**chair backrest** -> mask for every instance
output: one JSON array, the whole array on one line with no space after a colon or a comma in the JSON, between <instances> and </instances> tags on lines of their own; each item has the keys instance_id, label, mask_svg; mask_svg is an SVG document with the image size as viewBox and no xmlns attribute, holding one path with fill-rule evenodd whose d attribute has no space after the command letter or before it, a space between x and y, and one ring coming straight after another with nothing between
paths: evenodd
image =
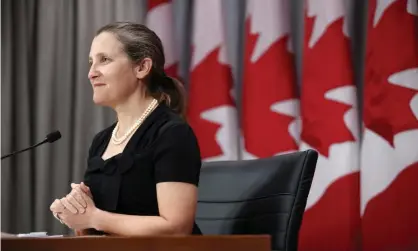
<instances>
[{"instance_id":1,"label":"chair backrest","mask_svg":"<svg viewBox=\"0 0 418 251\"><path fill-rule=\"evenodd\" d=\"M196 222L205 235L240 234L269 234L272 239L272 250L297 250L298 235L315 170L318 156L317 152L313 150L278 155L273 157L252 160L204 162L200 177Z\"/></svg>"}]
</instances>

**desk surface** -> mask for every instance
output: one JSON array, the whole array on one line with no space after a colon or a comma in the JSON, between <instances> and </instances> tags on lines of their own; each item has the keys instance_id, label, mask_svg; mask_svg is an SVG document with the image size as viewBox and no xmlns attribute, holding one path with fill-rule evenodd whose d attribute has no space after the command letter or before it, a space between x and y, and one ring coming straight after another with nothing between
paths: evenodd
<instances>
[{"instance_id":1,"label":"desk surface","mask_svg":"<svg viewBox=\"0 0 418 251\"><path fill-rule=\"evenodd\" d=\"M158 251L162 250L177 251L207 251L211 250L224 251L230 251L234 250L245 251L271 251L270 236L266 235L222 235L220 236L166 236L144 237L99 237L95 236L46 238L25 238L7 237L3 236L1 242L1 248L6 251L23 250L31 250L36 251L41 250L56 251L92 251L96 250L105 251Z\"/></svg>"}]
</instances>

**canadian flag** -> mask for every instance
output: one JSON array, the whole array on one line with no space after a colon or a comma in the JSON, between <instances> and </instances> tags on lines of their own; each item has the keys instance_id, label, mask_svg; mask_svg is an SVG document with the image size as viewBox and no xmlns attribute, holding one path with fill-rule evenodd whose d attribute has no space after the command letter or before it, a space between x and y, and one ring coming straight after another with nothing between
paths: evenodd
<instances>
[{"instance_id":1,"label":"canadian flag","mask_svg":"<svg viewBox=\"0 0 418 251\"><path fill-rule=\"evenodd\" d=\"M334 251L359 250L360 244L360 232L359 151L359 144L358 113L356 93L356 88L353 82L353 71L351 63L350 41L347 32L347 19L348 9L346 5L351 1L341 0L307 0L306 5L306 13L303 68L301 94L301 115L302 119L301 150L310 149L316 149L319 154L316 170L308 199L299 237L299 251Z\"/></svg>"},{"instance_id":2,"label":"canadian flag","mask_svg":"<svg viewBox=\"0 0 418 251\"><path fill-rule=\"evenodd\" d=\"M147 26L155 32L159 37L163 45L165 57L165 71L167 75L174 77L178 77L178 55L176 52L176 46L174 34L174 25L172 1L170 0L148 0L148 10L146 18L146 22Z\"/></svg>"},{"instance_id":3,"label":"canadian flag","mask_svg":"<svg viewBox=\"0 0 418 251\"><path fill-rule=\"evenodd\" d=\"M297 150L300 132L299 125L299 101L296 93L297 89L295 77L293 57L289 35L290 29L289 0L248 0L247 5L247 13L245 27L246 35L244 66L243 101L243 125L244 145L243 158L247 159L268 157L277 154Z\"/></svg>"},{"instance_id":4,"label":"canadian flag","mask_svg":"<svg viewBox=\"0 0 418 251\"><path fill-rule=\"evenodd\" d=\"M369 14L364 95L364 130L362 144L361 173L361 205L363 240L364 251L385 250L418 250L418 96L418 52L417 23L418 9L416 0L370 0L369 5Z\"/></svg>"},{"instance_id":5,"label":"canadian flag","mask_svg":"<svg viewBox=\"0 0 418 251\"><path fill-rule=\"evenodd\" d=\"M203 161L228 160L234 160L238 159L238 145L239 141L238 134L237 113L235 104L232 96L233 88L233 82L231 70L227 58L223 26L221 0L196 0L193 5L193 30L192 41L193 47L191 65L191 70L189 92L188 121L196 134L199 142Z\"/></svg>"}]
</instances>

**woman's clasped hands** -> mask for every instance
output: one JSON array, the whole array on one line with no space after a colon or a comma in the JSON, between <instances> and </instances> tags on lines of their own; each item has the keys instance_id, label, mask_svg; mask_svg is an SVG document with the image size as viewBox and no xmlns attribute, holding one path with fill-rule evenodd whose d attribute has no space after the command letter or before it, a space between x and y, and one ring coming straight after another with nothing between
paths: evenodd
<instances>
[{"instance_id":1,"label":"woman's clasped hands","mask_svg":"<svg viewBox=\"0 0 418 251\"><path fill-rule=\"evenodd\" d=\"M70 228L76 230L80 230L90 228L92 227L92 222L94 213L97 209L92 199L92 195L89 188L82 182L79 184L72 183L71 185L72 191L64 197L60 199L57 199L51 204L50 209L55 217L62 223L66 225Z\"/></svg>"}]
</instances>

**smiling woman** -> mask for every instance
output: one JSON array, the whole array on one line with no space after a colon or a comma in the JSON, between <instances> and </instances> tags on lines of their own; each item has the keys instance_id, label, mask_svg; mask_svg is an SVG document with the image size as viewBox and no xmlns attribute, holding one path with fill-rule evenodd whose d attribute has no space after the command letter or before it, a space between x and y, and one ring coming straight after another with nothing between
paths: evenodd
<instances>
[{"instance_id":1,"label":"smiling woman","mask_svg":"<svg viewBox=\"0 0 418 251\"><path fill-rule=\"evenodd\" d=\"M165 61L162 45L157 35L145 26L139 24L126 22L122 23L117 22L105 26L98 31L92 42L89 58L90 66L89 77L93 90L93 100L95 104L112 108L117 113L117 122L97 134L93 140L89 151L88 164L82 184L72 184L72 191L64 197L53 202L50 208L56 218L80 234L90 234L95 233L126 236L166 234L202 234L194 221L197 199L197 193L201 164L200 150L195 134L184 118L185 103L184 90L180 82L165 75L163 68Z\"/></svg>"}]
</instances>

